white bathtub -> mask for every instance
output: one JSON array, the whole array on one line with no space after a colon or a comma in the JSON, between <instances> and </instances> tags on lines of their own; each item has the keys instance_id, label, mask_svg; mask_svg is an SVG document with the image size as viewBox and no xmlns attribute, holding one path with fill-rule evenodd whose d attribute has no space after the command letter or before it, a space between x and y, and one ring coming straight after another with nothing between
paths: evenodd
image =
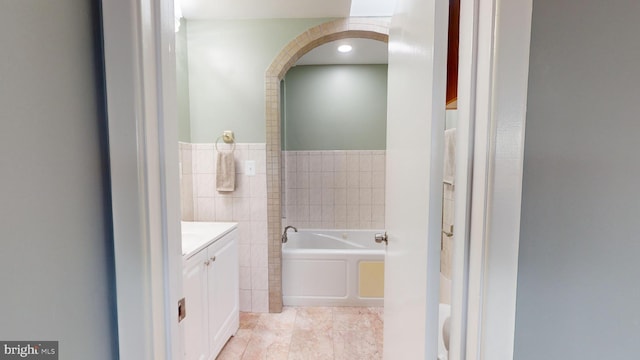
<instances>
[{"instance_id":1,"label":"white bathtub","mask_svg":"<svg viewBox=\"0 0 640 360\"><path fill-rule=\"evenodd\" d=\"M297 233L292 230L288 231L288 242L283 245L282 281L284 305L295 306L383 306L383 281L385 246L374 242L374 234L380 230L301 230Z\"/></svg>"}]
</instances>

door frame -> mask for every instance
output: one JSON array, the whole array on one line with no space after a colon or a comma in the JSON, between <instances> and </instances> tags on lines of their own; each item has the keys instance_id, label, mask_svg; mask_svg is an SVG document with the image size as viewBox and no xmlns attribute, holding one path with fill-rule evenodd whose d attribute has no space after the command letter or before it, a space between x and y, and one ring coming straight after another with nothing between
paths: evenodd
<instances>
[{"instance_id":1,"label":"door frame","mask_svg":"<svg viewBox=\"0 0 640 360\"><path fill-rule=\"evenodd\" d=\"M461 190L456 195L455 221L458 233L464 234L469 253L457 254L468 259L468 271L459 276L467 276L463 287L454 288L457 293L467 291L467 304L456 304L466 308L466 318L451 319L466 328L463 352L453 359L478 360L482 359L501 360L513 359L514 345L522 182L532 6L532 0L513 1L505 0L462 0L461 9L460 90L465 96L459 102L460 118L466 115L471 119L466 141L458 142L457 153L470 155L468 164L458 162L456 171L472 171L472 181L463 189L471 194L468 210L458 206L458 200L465 197Z\"/></svg>"},{"instance_id":2,"label":"door frame","mask_svg":"<svg viewBox=\"0 0 640 360\"><path fill-rule=\"evenodd\" d=\"M181 294L181 267L177 129L176 118L173 0L102 0L110 163L111 169L119 352L122 359L181 358L179 327L174 309ZM463 285L454 286L454 292L468 292L468 304L452 304L454 309L468 309L467 317L453 318L453 325L466 330L466 336L456 340L462 350L457 359L511 359L513 355L520 211L532 1L478 0L461 0L460 64L459 93L469 97L466 103L462 96L459 102L460 119L467 114L471 120L466 132L459 126L458 154L473 155L469 162L458 161L456 172L460 175L471 173L471 182L457 184L456 205L463 199L471 200L470 211L464 211L465 206L456 206L456 230L469 246L469 251L460 255L469 259L469 271L456 275L463 278Z\"/></svg>"},{"instance_id":3,"label":"door frame","mask_svg":"<svg viewBox=\"0 0 640 360\"><path fill-rule=\"evenodd\" d=\"M182 269L179 190L178 135L177 117L174 16L173 0L101 0L101 8L104 48L104 69L105 73L114 240L114 252L119 353L119 359L181 359L183 355L177 313L178 299L182 297Z\"/></svg>"}]
</instances>

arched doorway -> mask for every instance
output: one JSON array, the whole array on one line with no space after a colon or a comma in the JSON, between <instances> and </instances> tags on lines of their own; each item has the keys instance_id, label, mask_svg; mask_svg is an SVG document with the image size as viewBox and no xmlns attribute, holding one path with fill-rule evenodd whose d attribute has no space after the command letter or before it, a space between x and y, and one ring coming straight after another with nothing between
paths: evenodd
<instances>
[{"instance_id":1,"label":"arched doorway","mask_svg":"<svg viewBox=\"0 0 640 360\"><path fill-rule=\"evenodd\" d=\"M283 48L266 71L265 82L266 153L268 233L269 301L269 312L282 312L282 286L281 225L281 140L280 124L281 110L281 81L289 69L306 53L319 46L332 41L348 38L363 38L388 42L389 32L389 19L363 18L346 18L333 21L311 28L298 36Z\"/></svg>"}]
</instances>

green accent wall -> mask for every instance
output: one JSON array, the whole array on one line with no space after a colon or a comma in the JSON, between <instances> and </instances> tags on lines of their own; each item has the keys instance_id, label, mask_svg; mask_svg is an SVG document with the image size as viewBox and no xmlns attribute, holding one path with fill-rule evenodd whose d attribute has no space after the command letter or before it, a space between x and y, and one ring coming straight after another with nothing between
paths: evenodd
<instances>
[{"instance_id":1,"label":"green accent wall","mask_svg":"<svg viewBox=\"0 0 640 360\"><path fill-rule=\"evenodd\" d=\"M298 66L291 69L285 77L285 105L283 150L386 150L387 86L387 65L318 65L316 66Z\"/></svg>"},{"instance_id":2,"label":"green accent wall","mask_svg":"<svg viewBox=\"0 0 640 360\"><path fill-rule=\"evenodd\" d=\"M308 29L333 19L266 19L264 20L188 20L187 25L188 63L188 87L191 142L199 143L212 142L226 130L234 130L238 142L265 142L265 72L280 51L293 39Z\"/></svg>"},{"instance_id":3,"label":"green accent wall","mask_svg":"<svg viewBox=\"0 0 640 360\"><path fill-rule=\"evenodd\" d=\"M187 36L187 21L181 18L181 24L179 32L175 34L176 60L176 73L177 95L177 107L179 138L180 141L191 142L190 113L189 106L189 82L188 59Z\"/></svg>"}]
</instances>

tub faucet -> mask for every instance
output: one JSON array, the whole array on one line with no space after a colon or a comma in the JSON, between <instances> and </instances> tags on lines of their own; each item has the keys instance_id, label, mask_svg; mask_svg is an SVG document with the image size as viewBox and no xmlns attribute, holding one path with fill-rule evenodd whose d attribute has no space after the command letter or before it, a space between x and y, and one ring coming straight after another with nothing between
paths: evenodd
<instances>
[{"instance_id":1,"label":"tub faucet","mask_svg":"<svg viewBox=\"0 0 640 360\"><path fill-rule=\"evenodd\" d=\"M288 241L287 232L290 229L292 229L296 232L298 232L297 228L296 228L293 226L286 226L283 233L282 238L281 236L282 243L286 243Z\"/></svg>"}]
</instances>

